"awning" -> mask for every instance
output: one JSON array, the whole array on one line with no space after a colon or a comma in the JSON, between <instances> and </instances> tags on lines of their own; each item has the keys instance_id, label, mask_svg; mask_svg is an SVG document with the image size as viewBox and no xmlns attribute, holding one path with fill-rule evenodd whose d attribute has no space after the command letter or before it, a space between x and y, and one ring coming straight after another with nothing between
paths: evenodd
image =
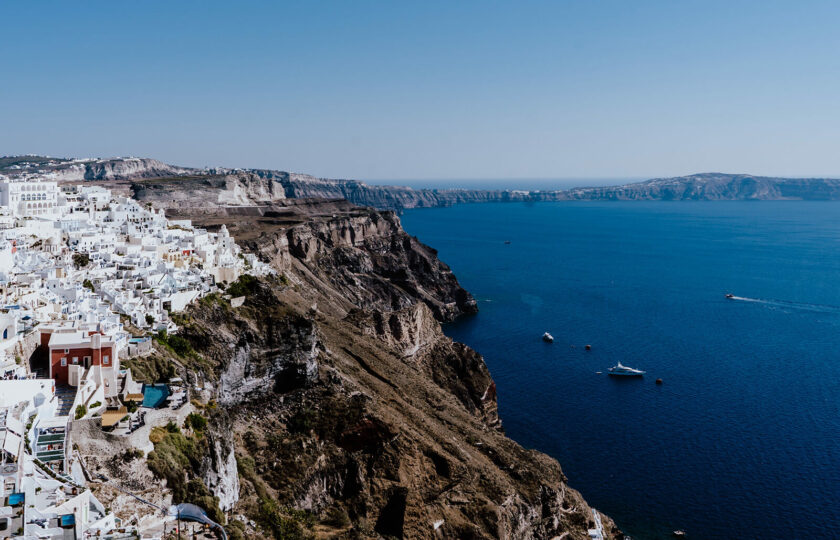
<instances>
[{"instance_id":1,"label":"awning","mask_svg":"<svg viewBox=\"0 0 840 540\"><path fill-rule=\"evenodd\" d=\"M13 432L6 430L6 434L3 446L3 450L7 452L11 455L17 458L19 449L20 448L21 438Z\"/></svg>"},{"instance_id":2,"label":"awning","mask_svg":"<svg viewBox=\"0 0 840 540\"><path fill-rule=\"evenodd\" d=\"M115 425L124 417L128 414L127 407L122 407L118 410L107 410L103 413L102 418L102 427L110 427Z\"/></svg>"}]
</instances>

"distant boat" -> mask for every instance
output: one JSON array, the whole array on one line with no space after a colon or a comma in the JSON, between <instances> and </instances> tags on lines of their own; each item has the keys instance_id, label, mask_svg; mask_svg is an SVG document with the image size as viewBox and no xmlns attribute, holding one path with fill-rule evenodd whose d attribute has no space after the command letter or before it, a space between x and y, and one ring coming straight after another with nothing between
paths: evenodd
<instances>
[{"instance_id":1,"label":"distant boat","mask_svg":"<svg viewBox=\"0 0 840 540\"><path fill-rule=\"evenodd\" d=\"M545 332L542 337L542 340L548 343L553 343L554 339L552 335L550 333L546 332Z\"/></svg>"},{"instance_id":2,"label":"distant boat","mask_svg":"<svg viewBox=\"0 0 840 540\"><path fill-rule=\"evenodd\" d=\"M731 293L727 293L726 295L725 293L725 298L730 299L734 299L734 295Z\"/></svg>"},{"instance_id":3,"label":"distant boat","mask_svg":"<svg viewBox=\"0 0 840 540\"><path fill-rule=\"evenodd\" d=\"M687 535L687 533L685 531L681 530L676 530L674 531L673 532L673 536L678 537L686 537Z\"/></svg>"},{"instance_id":4,"label":"distant boat","mask_svg":"<svg viewBox=\"0 0 840 540\"><path fill-rule=\"evenodd\" d=\"M511 241L509 240L507 240L503 243L507 244L511 244Z\"/></svg>"},{"instance_id":5,"label":"distant boat","mask_svg":"<svg viewBox=\"0 0 840 540\"><path fill-rule=\"evenodd\" d=\"M640 377L644 375L646 371L639 370L625 366L624 367L619 361L616 366L609 368L609 375L613 376L634 377Z\"/></svg>"}]
</instances>

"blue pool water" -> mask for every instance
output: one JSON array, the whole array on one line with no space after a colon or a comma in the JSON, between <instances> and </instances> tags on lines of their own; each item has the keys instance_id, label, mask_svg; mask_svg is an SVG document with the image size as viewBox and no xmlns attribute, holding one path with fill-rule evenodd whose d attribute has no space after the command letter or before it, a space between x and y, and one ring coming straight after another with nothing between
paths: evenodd
<instances>
[{"instance_id":1,"label":"blue pool water","mask_svg":"<svg viewBox=\"0 0 840 540\"><path fill-rule=\"evenodd\" d=\"M142 389L143 397L142 407L158 408L164 405L167 398L169 397L170 393L168 386L164 384L146 385L144 384Z\"/></svg>"},{"instance_id":2,"label":"blue pool water","mask_svg":"<svg viewBox=\"0 0 840 540\"><path fill-rule=\"evenodd\" d=\"M8 496L8 502L9 506L14 506L23 503L25 499L25 493L13 493Z\"/></svg>"},{"instance_id":3,"label":"blue pool water","mask_svg":"<svg viewBox=\"0 0 840 540\"><path fill-rule=\"evenodd\" d=\"M446 333L482 352L498 385L500 411L508 434L520 443L558 458L573 486L635 538L669 538L673 529L686 529L692 538L840 538L840 203L802 202L573 202L530 204L481 204L408 211L401 217L406 230L434 248L478 301L481 313L445 327ZM643 380L614 380L601 373L617 362L648 371ZM539 337L549 330L556 342L546 345ZM726 291L742 299L725 300Z\"/></svg>"}]
</instances>

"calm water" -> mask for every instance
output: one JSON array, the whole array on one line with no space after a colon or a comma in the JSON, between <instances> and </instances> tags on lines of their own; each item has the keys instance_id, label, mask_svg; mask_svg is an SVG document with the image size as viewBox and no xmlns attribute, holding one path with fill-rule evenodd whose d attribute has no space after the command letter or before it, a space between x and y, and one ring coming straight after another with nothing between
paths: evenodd
<instances>
[{"instance_id":1,"label":"calm water","mask_svg":"<svg viewBox=\"0 0 840 540\"><path fill-rule=\"evenodd\" d=\"M449 326L446 333L482 352L498 385L500 409L508 434L523 445L543 451L559 459L573 486L635 538L668 538L672 529L685 528L691 538L840 538L840 203L790 202L677 202L488 204L408 211L402 218L405 229L436 249L479 302L481 313ZM600 373L619 361L648 372L643 380L614 380ZM554 334L555 344L544 344L539 338L545 330ZM724 292L731 292L744 299L725 300Z\"/></svg>"}]
</instances>

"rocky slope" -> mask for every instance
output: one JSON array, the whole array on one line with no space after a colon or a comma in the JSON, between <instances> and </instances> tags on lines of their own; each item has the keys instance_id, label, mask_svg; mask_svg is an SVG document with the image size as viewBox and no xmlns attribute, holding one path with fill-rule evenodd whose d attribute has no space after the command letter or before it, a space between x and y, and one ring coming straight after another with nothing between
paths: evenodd
<instances>
[{"instance_id":1,"label":"rocky slope","mask_svg":"<svg viewBox=\"0 0 840 540\"><path fill-rule=\"evenodd\" d=\"M293 215L279 215L199 212L192 217L212 229L223 221L242 245L276 267L279 275L263 280L241 279L230 291L246 297L243 306L235 308L222 297L208 297L180 316L181 335L191 346L177 360L185 377L208 388L202 413L210 421L199 444L205 458L194 457L182 496L205 501L208 491L231 518L228 528L233 538L428 538L583 539L594 522L593 509L567 484L558 462L538 452L526 450L504 436L498 414L496 388L480 354L444 336L439 323L475 311L475 302L431 249L404 233L395 214L354 207L346 203L319 201L297 207ZM608 539L621 536L610 520L603 516ZM159 467L163 450L159 445L149 466Z\"/></svg>"}]
</instances>

